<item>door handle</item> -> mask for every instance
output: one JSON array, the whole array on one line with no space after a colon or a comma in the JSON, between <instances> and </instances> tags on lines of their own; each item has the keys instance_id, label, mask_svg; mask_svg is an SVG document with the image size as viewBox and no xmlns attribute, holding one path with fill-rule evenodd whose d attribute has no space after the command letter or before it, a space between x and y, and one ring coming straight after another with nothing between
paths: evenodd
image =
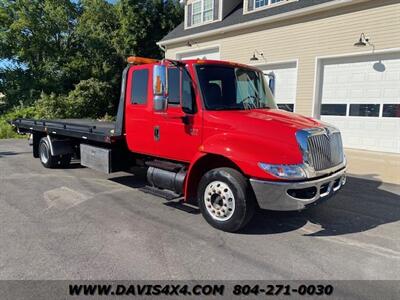
<instances>
[{"instance_id":1,"label":"door handle","mask_svg":"<svg viewBox=\"0 0 400 300\"><path fill-rule=\"evenodd\" d=\"M155 126L154 128L153 135L154 135L154 139L155 141L159 141L160 139L160 128L159 126Z\"/></svg>"}]
</instances>

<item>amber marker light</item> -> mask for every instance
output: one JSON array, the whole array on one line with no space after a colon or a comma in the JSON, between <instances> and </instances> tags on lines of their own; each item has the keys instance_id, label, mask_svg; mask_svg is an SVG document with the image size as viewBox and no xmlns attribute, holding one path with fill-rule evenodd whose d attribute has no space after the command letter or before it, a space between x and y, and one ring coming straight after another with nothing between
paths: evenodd
<instances>
[{"instance_id":1,"label":"amber marker light","mask_svg":"<svg viewBox=\"0 0 400 300\"><path fill-rule=\"evenodd\" d=\"M127 60L128 63L137 65L150 64L158 63L159 61L155 59L141 57L131 56L132 57L128 57Z\"/></svg>"}]
</instances>

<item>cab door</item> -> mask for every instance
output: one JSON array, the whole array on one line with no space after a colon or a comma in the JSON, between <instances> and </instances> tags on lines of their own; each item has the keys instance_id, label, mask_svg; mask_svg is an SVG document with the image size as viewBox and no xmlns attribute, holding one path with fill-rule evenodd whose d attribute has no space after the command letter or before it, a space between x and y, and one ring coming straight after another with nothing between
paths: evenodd
<instances>
[{"instance_id":1,"label":"cab door","mask_svg":"<svg viewBox=\"0 0 400 300\"><path fill-rule=\"evenodd\" d=\"M153 124L152 119L153 115L152 106L152 70L151 65L138 65L140 66L131 67L128 74L128 78L126 87L125 106L125 127L127 144L129 149L134 152L151 155L154 151L153 134Z\"/></svg>"},{"instance_id":2,"label":"cab door","mask_svg":"<svg viewBox=\"0 0 400 300\"><path fill-rule=\"evenodd\" d=\"M168 108L166 112L161 113L153 112L154 128L154 145L156 155L165 158L180 161L190 162L198 150L201 144L201 139L202 119L198 109L191 113L184 113L182 109L182 103L187 103L190 101L196 105L194 89L190 78L186 71L176 67L168 67Z\"/></svg>"}]
</instances>

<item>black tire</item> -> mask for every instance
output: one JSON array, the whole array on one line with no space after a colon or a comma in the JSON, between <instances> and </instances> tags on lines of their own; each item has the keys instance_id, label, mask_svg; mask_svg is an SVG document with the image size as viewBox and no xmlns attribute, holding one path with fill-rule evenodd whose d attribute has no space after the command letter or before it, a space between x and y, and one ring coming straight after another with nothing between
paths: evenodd
<instances>
[{"instance_id":1,"label":"black tire","mask_svg":"<svg viewBox=\"0 0 400 300\"><path fill-rule=\"evenodd\" d=\"M49 142L47 137L42 137L39 143L39 157L42 164L45 168L56 168L58 165L59 161L59 157L53 156L51 155L50 146Z\"/></svg>"},{"instance_id":2,"label":"black tire","mask_svg":"<svg viewBox=\"0 0 400 300\"><path fill-rule=\"evenodd\" d=\"M248 181L239 171L231 168L218 168L209 171L201 178L197 196L200 210L206 221L213 227L226 232L236 232L245 227L251 219L254 214L256 206L254 196ZM221 185L228 194L221 193L220 190L209 191L213 186L214 182ZM229 203L225 201L227 195L234 195L228 199L232 204L232 209L228 207L231 212L226 214L226 208ZM214 205L218 205L216 214L213 213ZM219 215L219 209L223 211L222 216ZM223 218L229 218L224 221ZM219 200L219 204L215 203Z\"/></svg>"}]
</instances>

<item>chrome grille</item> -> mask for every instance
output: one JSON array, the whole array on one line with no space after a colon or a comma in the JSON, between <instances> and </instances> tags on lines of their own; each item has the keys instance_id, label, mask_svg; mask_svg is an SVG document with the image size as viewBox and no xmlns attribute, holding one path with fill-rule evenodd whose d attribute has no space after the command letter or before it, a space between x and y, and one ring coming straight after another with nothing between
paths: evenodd
<instances>
[{"instance_id":1,"label":"chrome grille","mask_svg":"<svg viewBox=\"0 0 400 300\"><path fill-rule=\"evenodd\" d=\"M338 165L343 162L343 148L341 136L342 135L338 132L327 134L321 134L313 135L309 136L307 141L308 145L309 161L310 165L317 171L328 169Z\"/></svg>"}]
</instances>

